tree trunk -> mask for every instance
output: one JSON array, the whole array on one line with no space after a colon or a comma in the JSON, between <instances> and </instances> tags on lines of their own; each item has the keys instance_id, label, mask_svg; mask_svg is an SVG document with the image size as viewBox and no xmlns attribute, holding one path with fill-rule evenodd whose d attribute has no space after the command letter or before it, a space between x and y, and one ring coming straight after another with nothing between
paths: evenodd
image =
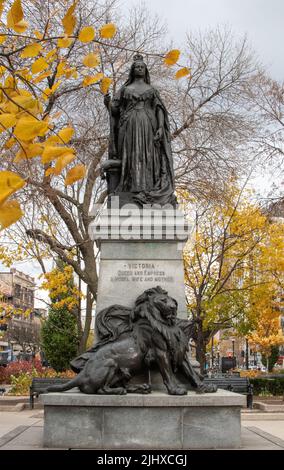
<instances>
[{"instance_id":1,"label":"tree trunk","mask_svg":"<svg viewBox=\"0 0 284 470\"><path fill-rule=\"evenodd\" d=\"M80 303L78 309L77 307L76 318L77 325L78 343L78 348L77 352L79 356L80 353L80 346L83 334L82 322L81 315L81 305Z\"/></svg>"},{"instance_id":2,"label":"tree trunk","mask_svg":"<svg viewBox=\"0 0 284 470\"><path fill-rule=\"evenodd\" d=\"M200 363L200 368L201 374L205 374L206 358L206 342L203 333L201 325L199 323L198 328L198 330L196 344L196 358L199 363Z\"/></svg>"},{"instance_id":3,"label":"tree trunk","mask_svg":"<svg viewBox=\"0 0 284 470\"><path fill-rule=\"evenodd\" d=\"M89 288L89 286L87 286L86 307L86 312L85 323L83 329L83 333L80 339L79 350L79 354L83 353L86 349L87 342L89 335L91 326L92 316L92 310L94 298Z\"/></svg>"}]
</instances>

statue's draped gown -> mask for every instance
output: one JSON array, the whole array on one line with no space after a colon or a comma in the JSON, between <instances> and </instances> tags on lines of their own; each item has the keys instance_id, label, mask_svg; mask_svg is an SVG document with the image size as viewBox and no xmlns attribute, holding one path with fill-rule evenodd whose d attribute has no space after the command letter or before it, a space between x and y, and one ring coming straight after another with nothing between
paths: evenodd
<instances>
[{"instance_id":1,"label":"statue's draped gown","mask_svg":"<svg viewBox=\"0 0 284 470\"><path fill-rule=\"evenodd\" d=\"M169 126L167 112L156 89L152 87L140 94L125 85L114 98L114 106L119 110L116 127L116 144L118 157L122 162L120 183L117 188L116 193L126 192L132 193L137 201L144 203L157 203L163 205L168 203L175 204L173 167L170 141ZM159 107L164 115L163 135L161 142L155 142L154 137L158 128L157 113Z\"/></svg>"}]
</instances>

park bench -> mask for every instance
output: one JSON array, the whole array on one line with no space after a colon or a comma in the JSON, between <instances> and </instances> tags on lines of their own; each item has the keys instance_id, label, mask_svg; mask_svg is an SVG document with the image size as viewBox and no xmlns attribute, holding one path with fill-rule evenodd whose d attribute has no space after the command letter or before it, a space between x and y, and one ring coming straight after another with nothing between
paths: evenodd
<instances>
[{"instance_id":1,"label":"park bench","mask_svg":"<svg viewBox=\"0 0 284 470\"><path fill-rule=\"evenodd\" d=\"M230 376L214 377L208 378L210 377L205 377L204 382L206 383L215 384L218 388L246 395L247 397L247 408L253 409L253 385L249 381L248 377L240 377L232 375Z\"/></svg>"},{"instance_id":2,"label":"park bench","mask_svg":"<svg viewBox=\"0 0 284 470\"><path fill-rule=\"evenodd\" d=\"M63 384L69 381L71 379L65 378L33 378L32 383L30 387L30 409L34 409L34 397L38 397L41 393L45 393L46 389L50 386Z\"/></svg>"}]
</instances>

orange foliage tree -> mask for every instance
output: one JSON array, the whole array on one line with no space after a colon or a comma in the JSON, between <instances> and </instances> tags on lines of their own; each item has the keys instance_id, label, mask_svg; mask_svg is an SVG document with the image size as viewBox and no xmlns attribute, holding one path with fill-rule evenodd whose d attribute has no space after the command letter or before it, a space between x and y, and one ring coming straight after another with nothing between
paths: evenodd
<instances>
[{"instance_id":1,"label":"orange foliage tree","mask_svg":"<svg viewBox=\"0 0 284 470\"><path fill-rule=\"evenodd\" d=\"M195 230L193 241L185 251L184 259L185 267L185 280L189 313L196 325L194 338L198 359L204 369L206 346L212 337L220 330L233 328L238 334L245 335L251 334L256 341L257 328L268 326L266 318L271 317L273 335L267 339L262 330L258 332L258 338L262 337L263 345L266 341L279 342L282 335L275 337L275 326L280 313L275 308L275 298L279 283L279 278L283 280L284 238L284 225L271 224L268 218L259 207L250 201L250 195L243 192L232 180L227 188L223 201L193 201L184 193L185 206L193 209L192 214L195 218Z\"/></svg>"}]
</instances>

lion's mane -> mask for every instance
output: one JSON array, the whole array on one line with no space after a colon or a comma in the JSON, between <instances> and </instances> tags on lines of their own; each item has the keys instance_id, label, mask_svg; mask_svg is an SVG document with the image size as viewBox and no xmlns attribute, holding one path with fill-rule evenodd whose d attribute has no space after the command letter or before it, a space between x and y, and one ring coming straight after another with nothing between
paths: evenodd
<instances>
[{"instance_id":1,"label":"lion's mane","mask_svg":"<svg viewBox=\"0 0 284 470\"><path fill-rule=\"evenodd\" d=\"M169 351L173 368L176 369L181 364L188 349L188 339L182 327L183 321L177 318L177 308L178 306L176 300L170 297L167 292L159 286L146 290L136 300L134 309L131 314L131 320L134 324L139 323L141 319L146 320L150 326L153 333L153 338L156 346ZM156 307L155 302L160 296L166 297L175 304L175 314L176 320L173 326L169 324L161 311ZM168 308L165 304L165 310Z\"/></svg>"}]
</instances>

